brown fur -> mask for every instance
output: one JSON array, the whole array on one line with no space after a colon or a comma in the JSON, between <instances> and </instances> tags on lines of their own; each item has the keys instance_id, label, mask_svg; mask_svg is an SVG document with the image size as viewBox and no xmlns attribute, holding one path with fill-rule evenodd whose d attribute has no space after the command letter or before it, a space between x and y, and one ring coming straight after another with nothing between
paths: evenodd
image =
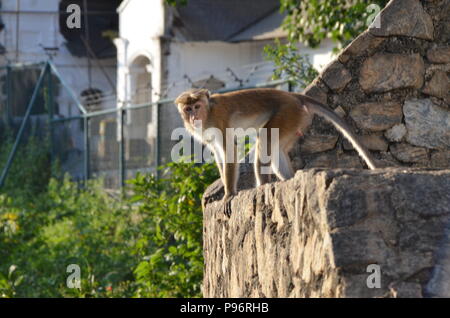
<instances>
[{"instance_id":1,"label":"brown fur","mask_svg":"<svg viewBox=\"0 0 450 318\"><path fill-rule=\"evenodd\" d=\"M206 89L194 89L185 92L178 96L176 100L175 99L175 104L183 104L188 105L193 104L198 101L203 97L205 96L205 97L209 98L209 91Z\"/></svg>"},{"instance_id":2,"label":"brown fur","mask_svg":"<svg viewBox=\"0 0 450 318\"><path fill-rule=\"evenodd\" d=\"M361 145L356 137L342 119L324 105L312 98L304 95L272 89L250 89L221 94L210 95L206 89L198 89L182 93L175 101L177 105L186 127L190 132L194 132L193 119L201 119L203 124L202 130L212 127L220 129L224 137L226 128L236 128L238 124L256 128L267 128L268 134L267 139L263 142L258 139L255 151L255 174L258 186L266 182L265 176L261 174L260 152L264 150L270 157L270 149L265 149L271 142L270 128L279 128L279 141L280 159L279 166L271 165L275 173L281 180L285 180L293 176L294 172L289 161L288 153L299 137L307 130L311 123L313 115L317 114L332 122L351 142L368 164L373 170L375 166L367 150ZM237 168L238 164L236 160L234 162L221 164L217 163L225 189L224 199L227 203L235 193L238 176ZM222 151L227 155L227 146L224 140ZM235 147L234 143L228 147Z\"/></svg>"}]
</instances>

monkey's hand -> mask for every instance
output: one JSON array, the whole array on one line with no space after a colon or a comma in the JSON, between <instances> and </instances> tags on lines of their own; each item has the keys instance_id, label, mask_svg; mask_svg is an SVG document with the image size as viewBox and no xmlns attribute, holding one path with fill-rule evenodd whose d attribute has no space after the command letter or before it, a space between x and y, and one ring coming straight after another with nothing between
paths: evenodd
<instances>
[{"instance_id":1,"label":"monkey's hand","mask_svg":"<svg viewBox=\"0 0 450 318\"><path fill-rule=\"evenodd\" d=\"M229 217L231 216L231 202L234 196L234 194L228 193L226 193L222 199L223 205L224 210L223 211L226 216Z\"/></svg>"}]
</instances>

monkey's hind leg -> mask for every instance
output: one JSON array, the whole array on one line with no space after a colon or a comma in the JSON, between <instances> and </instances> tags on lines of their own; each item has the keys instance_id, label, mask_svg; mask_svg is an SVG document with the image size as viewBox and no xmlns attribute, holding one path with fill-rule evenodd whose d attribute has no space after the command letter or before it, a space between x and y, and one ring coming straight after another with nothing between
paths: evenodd
<instances>
[{"instance_id":1,"label":"monkey's hind leg","mask_svg":"<svg viewBox=\"0 0 450 318\"><path fill-rule=\"evenodd\" d=\"M274 116L264 127L260 129L258 139L258 152L255 157L255 173L257 180L262 177L261 166L261 161L263 162L267 161L273 173L282 181L292 178L294 176L295 172L291 164L288 154L293 145L298 138L297 130L292 130L291 126L283 125L282 117L278 116ZM292 126L297 126L300 124L293 121ZM272 136L273 133L278 133L278 141L276 137L276 134ZM272 129L277 129L277 131L272 131ZM268 177L267 173L264 177Z\"/></svg>"},{"instance_id":2,"label":"monkey's hind leg","mask_svg":"<svg viewBox=\"0 0 450 318\"><path fill-rule=\"evenodd\" d=\"M292 178L295 174L295 170L293 169L291 161L289 157L289 152L292 148L295 143L298 139L300 129L293 131L292 130L282 132L285 134L284 138L280 138L278 152L272 159L272 167L275 173L279 179L283 181Z\"/></svg>"},{"instance_id":3,"label":"monkey's hind leg","mask_svg":"<svg viewBox=\"0 0 450 318\"><path fill-rule=\"evenodd\" d=\"M270 176L267 172L267 169L271 168L269 167L271 166L264 165L264 167L261 161L261 154L263 153L267 153L265 144L266 145L267 145L266 141L262 142L261 142L260 138L258 138L255 146L254 165L254 172L256 181L256 185L257 187L262 185L268 182ZM266 171L263 171L263 167L264 169Z\"/></svg>"},{"instance_id":4,"label":"monkey's hind leg","mask_svg":"<svg viewBox=\"0 0 450 318\"><path fill-rule=\"evenodd\" d=\"M279 179L283 181L289 179L293 177L295 173L287 153L281 149L280 149L278 154L278 158L272 158L272 169Z\"/></svg>"}]
</instances>

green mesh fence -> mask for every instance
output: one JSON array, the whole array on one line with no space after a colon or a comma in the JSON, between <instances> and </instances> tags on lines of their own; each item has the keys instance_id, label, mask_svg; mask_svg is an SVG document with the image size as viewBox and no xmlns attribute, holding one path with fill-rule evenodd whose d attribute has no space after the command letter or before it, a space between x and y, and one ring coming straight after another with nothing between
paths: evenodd
<instances>
[{"instance_id":1,"label":"green mesh fence","mask_svg":"<svg viewBox=\"0 0 450 318\"><path fill-rule=\"evenodd\" d=\"M43 147L48 147L49 157L57 166L63 174L68 173L75 180L83 181L89 178L102 178L105 188L120 189L124 184L126 179L134 178L137 172L155 173L157 166L171 161L171 151L178 140L171 135L175 129L183 126L172 99L162 100L157 103L130 105L122 109L113 108L101 109L88 113L74 92L68 87L56 68L51 62L32 65L11 65L0 68L0 150L0 188L3 181L8 180L8 172L15 162L20 162L17 155L31 137L41 143ZM279 87L285 83L281 81L257 85L261 87Z\"/></svg>"},{"instance_id":2,"label":"green mesh fence","mask_svg":"<svg viewBox=\"0 0 450 318\"><path fill-rule=\"evenodd\" d=\"M27 179L29 177L22 174L19 166L21 163L25 164L26 158L30 157L28 144L33 143L33 147L40 146L44 148L48 147L48 138L50 131L49 125L50 121L47 110L50 104L48 90L45 85L46 80L49 75L47 72L47 66L43 64L33 64L29 65L10 65L0 68L0 164L0 186L7 185L7 175L10 170L15 178ZM18 180L20 185L21 180Z\"/></svg>"}]
</instances>

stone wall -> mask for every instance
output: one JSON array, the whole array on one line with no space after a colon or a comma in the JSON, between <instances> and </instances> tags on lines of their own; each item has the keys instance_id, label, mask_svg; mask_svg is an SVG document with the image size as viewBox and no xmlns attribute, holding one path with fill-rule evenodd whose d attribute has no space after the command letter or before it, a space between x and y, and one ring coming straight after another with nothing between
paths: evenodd
<instances>
[{"instance_id":1,"label":"stone wall","mask_svg":"<svg viewBox=\"0 0 450 318\"><path fill-rule=\"evenodd\" d=\"M254 178L251 166L241 165L240 192L231 202L231 218L224 216L222 203L223 189L220 180L207 189L203 199L205 272L203 288L205 297L395 297L450 296L450 169L450 145L450 0L392 0L380 15L380 28L370 28L351 43L304 92L327 104L349 123L372 153L380 167L392 167L373 171L341 169L328 170L316 168L363 168L364 164L350 145L332 126L316 116L310 130L290 154L296 169L301 169L292 180L268 184L253 190ZM367 288L368 266L373 264L381 267L381 288Z\"/></svg>"},{"instance_id":2,"label":"stone wall","mask_svg":"<svg viewBox=\"0 0 450 318\"><path fill-rule=\"evenodd\" d=\"M294 178L285 182L267 184L256 189L240 191L238 195L232 202L232 214L229 219L222 212L221 197L219 181L205 193L204 228L204 247L205 267L203 291L205 297L397 297L450 296L450 278L448 272L450 257L450 235L448 231L450 211L450 170L439 170L433 171L393 168L379 169L374 171L351 169L324 170L316 168L298 172ZM366 271L371 263L380 266L380 288L368 288L367 281L372 273Z\"/></svg>"},{"instance_id":3,"label":"stone wall","mask_svg":"<svg viewBox=\"0 0 450 318\"><path fill-rule=\"evenodd\" d=\"M450 168L450 0L421 1L417 0L395 0L390 2L380 15L380 28L371 27L351 43L322 73L310 86L305 89L305 93L329 105L353 127L381 166L387 167L398 166L444 168ZM364 166L349 143L329 124L319 118L315 118L312 128L291 154L297 169L316 167L344 167L360 168Z\"/></svg>"}]
</instances>

